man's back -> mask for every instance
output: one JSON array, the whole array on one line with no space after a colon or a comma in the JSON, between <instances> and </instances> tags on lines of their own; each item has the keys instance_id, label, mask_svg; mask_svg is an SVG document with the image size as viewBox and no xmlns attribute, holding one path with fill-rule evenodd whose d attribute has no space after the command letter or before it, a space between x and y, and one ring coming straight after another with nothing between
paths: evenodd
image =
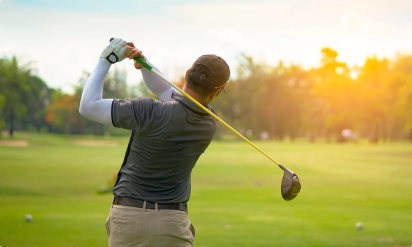
<instances>
[{"instance_id":1,"label":"man's back","mask_svg":"<svg viewBox=\"0 0 412 247\"><path fill-rule=\"evenodd\" d=\"M191 172L198 159L211 142L216 130L217 121L207 113L180 93L175 91L172 96L174 100L167 102L155 100L151 98L140 98L120 100L114 100L112 106L112 120L114 126L133 130L122 166L120 170L116 184L113 190L115 196L127 197L160 203L174 203L185 202L189 200L191 188L190 179Z\"/></svg>"},{"instance_id":2,"label":"man's back","mask_svg":"<svg viewBox=\"0 0 412 247\"><path fill-rule=\"evenodd\" d=\"M94 121L116 127L132 130L130 141L113 191L114 195L110 212L105 225L110 247L136 246L162 247L167 246L192 247L195 237L195 229L188 217L187 202L191 195L190 174L197 160L206 149L211 141L216 130L217 121L199 106L205 106L215 113L209 105L224 89L230 77L230 69L223 59L215 55L204 55L198 58L186 73L182 92L191 97L194 101L173 90L172 86L157 77L161 72L152 73L150 69L143 68L135 61L135 69L141 69L145 85L163 101L159 101L149 98L139 98L122 100L102 99L104 80L112 64L123 60L127 57L131 59L138 57L147 62L141 51L130 42L114 38L103 51L97 65L86 82L82 96L79 110L82 115Z\"/></svg>"}]
</instances>

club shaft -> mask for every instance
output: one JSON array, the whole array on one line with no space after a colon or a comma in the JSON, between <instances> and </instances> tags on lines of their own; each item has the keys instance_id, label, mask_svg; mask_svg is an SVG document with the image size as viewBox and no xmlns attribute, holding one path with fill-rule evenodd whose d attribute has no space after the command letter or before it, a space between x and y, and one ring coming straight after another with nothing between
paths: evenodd
<instances>
[{"instance_id":1,"label":"club shaft","mask_svg":"<svg viewBox=\"0 0 412 247\"><path fill-rule=\"evenodd\" d=\"M237 131L224 121L208 109L203 105L193 98L188 94L178 87L172 82L165 78L161 73L154 69L149 65L139 58L134 58L137 62L141 63L144 67L156 74L158 76L175 89L184 95L204 110L211 115L217 120L228 128L241 138L247 142L256 149L273 162L277 165L279 166L279 163L276 161L270 156L265 152L249 140Z\"/></svg>"}]
</instances>

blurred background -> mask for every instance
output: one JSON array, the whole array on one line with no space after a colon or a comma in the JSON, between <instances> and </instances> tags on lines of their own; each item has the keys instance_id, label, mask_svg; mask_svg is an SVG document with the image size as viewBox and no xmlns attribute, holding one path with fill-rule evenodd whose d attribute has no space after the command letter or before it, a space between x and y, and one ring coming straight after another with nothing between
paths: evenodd
<instances>
[{"instance_id":1,"label":"blurred background","mask_svg":"<svg viewBox=\"0 0 412 247\"><path fill-rule=\"evenodd\" d=\"M260 146L277 160L298 174L303 184L301 195L291 202L283 202L278 192L281 178L280 170L221 125L213 142L194 170L192 180L191 219L199 233L195 243L200 246L411 246L412 240L412 79L412 2L407 0L327 1L323 0L263 1L185 1L143 0L99 1L1 0L0 9L0 246L105 246L106 242L103 224L110 208L111 189L125 151L130 132L89 121L78 113L81 94L85 82L111 37L118 37L132 42L169 78L180 86L184 85L184 73L198 57L204 54L215 54L225 58L231 69L231 80L222 94L211 104L223 119ZM103 98L156 97L144 85L140 71L135 70L132 61L126 60L112 66L104 85Z\"/></svg>"}]
</instances>

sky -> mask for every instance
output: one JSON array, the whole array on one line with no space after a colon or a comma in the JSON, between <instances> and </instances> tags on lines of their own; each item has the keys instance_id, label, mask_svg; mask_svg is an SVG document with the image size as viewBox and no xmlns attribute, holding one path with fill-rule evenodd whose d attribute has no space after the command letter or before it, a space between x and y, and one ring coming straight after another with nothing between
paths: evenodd
<instances>
[{"instance_id":1,"label":"sky","mask_svg":"<svg viewBox=\"0 0 412 247\"><path fill-rule=\"evenodd\" d=\"M260 0L249 1L243 0L211 0L207 1L189 0L119 0L115 1L97 0L73 0L69 1L35 0L0 0L0 57L16 55L22 63L31 62L31 65L50 87L59 88L68 93L72 92L83 71L92 71L101 53L112 36L133 42L169 79L174 80L180 78L196 59L202 54L215 54L224 58L228 63L232 71L232 77L236 77L236 67L241 59L241 52L251 56L257 61L275 65L280 61L297 64L307 68L319 66L320 50L324 47L329 47L338 51L339 55L338 60L346 62L349 66L362 65L366 57L376 55L380 57L394 57L397 52L412 53L412 0L274 0L270 1ZM135 70L132 61L126 60L111 66L126 71L128 84L135 85L142 79L140 72Z\"/></svg>"}]
</instances>

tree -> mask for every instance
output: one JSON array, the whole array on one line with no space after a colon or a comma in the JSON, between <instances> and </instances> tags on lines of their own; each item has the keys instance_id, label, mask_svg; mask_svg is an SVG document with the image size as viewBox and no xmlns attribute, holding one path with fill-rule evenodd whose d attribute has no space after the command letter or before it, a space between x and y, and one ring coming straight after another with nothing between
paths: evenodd
<instances>
[{"instance_id":1,"label":"tree","mask_svg":"<svg viewBox=\"0 0 412 247\"><path fill-rule=\"evenodd\" d=\"M394 96L394 103L392 111L393 113L393 121L395 122L393 125L392 131L401 130L405 131L410 134L408 134L408 138L412 141L412 55L407 55L397 54L397 58L393 65L393 72L397 75L391 78L394 79L390 83L395 93Z\"/></svg>"},{"instance_id":2,"label":"tree","mask_svg":"<svg viewBox=\"0 0 412 247\"><path fill-rule=\"evenodd\" d=\"M9 126L9 132L10 136L13 136L15 124L15 120L21 118L27 111L26 97L29 92L31 88L27 82L27 78L31 76L31 71L28 64L22 65L19 64L17 58L14 56L10 59L5 58L0 60L0 79L1 93L4 98L4 106L3 119L5 119Z\"/></svg>"},{"instance_id":3,"label":"tree","mask_svg":"<svg viewBox=\"0 0 412 247\"><path fill-rule=\"evenodd\" d=\"M5 96L1 94L0 95L0 116L2 116L2 113L5 101ZM0 138L1 136L1 131L5 125L5 123L3 119L1 117L0 119Z\"/></svg>"},{"instance_id":4,"label":"tree","mask_svg":"<svg viewBox=\"0 0 412 247\"><path fill-rule=\"evenodd\" d=\"M388 107L385 105L389 103L385 100L395 92L387 91L384 84L389 82L387 77L391 74L390 67L390 61L384 58L380 59L375 56L367 58L360 72L358 79L358 93L361 97L364 103L357 105L358 109L364 114L362 121L366 126L369 131L369 135L376 141L383 137L385 140L387 136L386 131L387 122L386 115L387 110L384 109Z\"/></svg>"},{"instance_id":5,"label":"tree","mask_svg":"<svg viewBox=\"0 0 412 247\"><path fill-rule=\"evenodd\" d=\"M45 118L46 122L50 124L53 131L61 133L76 134L83 134L86 125L88 120L81 116L78 111L80 102L80 95L78 94L69 95L64 93L60 90L55 90L51 97L51 102L46 108L47 113Z\"/></svg>"},{"instance_id":6,"label":"tree","mask_svg":"<svg viewBox=\"0 0 412 247\"><path fill-rule=\"evenodd\" d=\"M216 110L229 119L241 129L252 129L256 137L262 132L269 132L270 136L279 139L283 139L286 135L294 139L300 132L299 125L302 120L302 105L300 101L302 94L307 92L306 74L300 67L292 64L287 68L281 61L276 67L271 67L263 63L257 63L250 57L243 55L243 59L238 68L238 76L237 80L229 83L227 87L228 93L218 97L213 105L216 106Z\"/></svg>"},{"instance_id":7,"label":"tree","mask_svg":"<svg viewBox=\"0 0 412 247\"><path fill-rule=\"evenodd\" d=\"M323 48L321 51L323 56L321 60L321 67L314 70L316 77L316 82L313 87L314 96L318 99L317 102L325 108L319 111L326 113L323 120L327 135L329 137L333 135L340 137L341 130L348 128L353 128L353 119L355 118L356 112L352 106L357 104L358 100L356 96L353 92L354 84L350 76L350 71L345 63L337 61L338 53L330 48Z\"/></svg>"},{"instance_id":8,"label":"tree","mask_svg":"<svg viewBox=\"0 0 412 247\"><path fill-rule=\"evenodd\" d=\"M42 111L47 105L50 101L49 96L50 91L48 88L46 83L39 77L34 75L30 75L27 79L27 84L29 85L30 89L25 98L25 103L27 106L27 113L23 119L22 126L24 129L28 129L29 127L34 126L39 132L42 127L46 125L45 117Z\"/></svg>"}]
</instances>

